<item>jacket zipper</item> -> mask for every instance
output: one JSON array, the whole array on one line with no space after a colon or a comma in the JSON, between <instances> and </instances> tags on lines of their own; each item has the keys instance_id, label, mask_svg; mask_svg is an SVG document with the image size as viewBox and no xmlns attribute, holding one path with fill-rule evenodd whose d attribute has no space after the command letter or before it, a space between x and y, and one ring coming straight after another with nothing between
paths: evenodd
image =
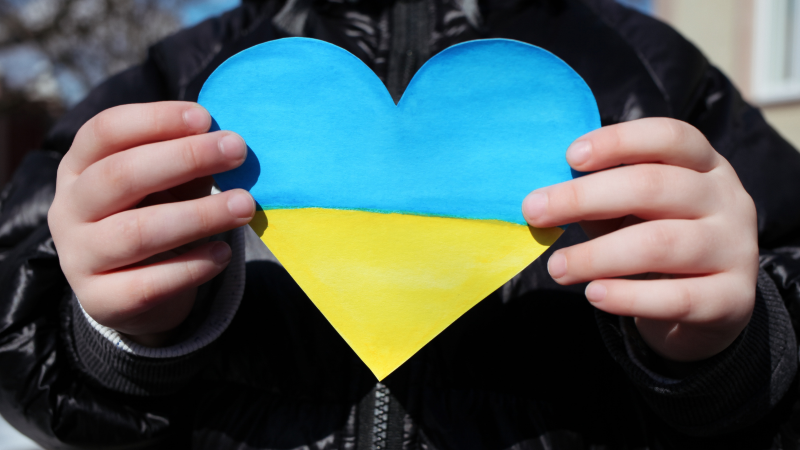
<instances>
[{"instance_id":1,"label":"jacket zipper","mask_svg":"<svg viewBox=\"0 0 800 450\"><path fill-rule=\"evenodd\" d=\"M379 382L375 387L375 398L373 412L372 439L372 450L386 450L388 442L388 434L389 410L390 400L389 391L386 386Z\"/></svg>"},{"instance_id":2,"label":"jacket zipper","mask_svg":"<svg viewBox=\"0 0 800 450\"><path fill-rule=\"evenodd\" d=\"M391 40L388 65L387 87L395 102L399 101L402 94L416 72L430 56L428 44L430 38L429 15L429 0L397 0L392 7L391 16ZM402 422L402 415L397 410L390 414L390 406L394 403L395 410L401 408L396 402L392 402L388 387L378 381L373 391L374 401L372 407L371 446L371 450L387 450L390 445L400 450L402 442L397 433L402 433L402 423L390 423L390 421ZM391 426L393 431L388 430Z\"/></svg>"}]
</instances>

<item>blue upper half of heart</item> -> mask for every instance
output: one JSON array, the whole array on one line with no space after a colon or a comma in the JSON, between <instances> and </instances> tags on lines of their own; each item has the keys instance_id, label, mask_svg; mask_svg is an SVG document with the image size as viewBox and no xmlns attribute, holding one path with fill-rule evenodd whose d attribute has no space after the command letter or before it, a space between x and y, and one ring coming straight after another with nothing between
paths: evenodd
<instances>
[{"instance_id":1,"label":"blue upper half of heart","mask_svg":"<svg viewBox=\"0 0 800 450\"><path fill-rule=\"evenodd\" d=\"M245 139L250 150L243 167L214 176L222 189L247 188L263 209L319 207L496 220L524 224L520 203L531 190L572 179L572 172L564 157L570 142L601 125L596 103L586 83L563 61L538 47L515 41L497 39L473 41L450 47L432 58L417 72L397 106L378 77L356 57L335 45L307 38L286 38L257 45L230 58L207 79L198 102L209 110L219 129L235 131Z\"/></svg>"}]
</instances>

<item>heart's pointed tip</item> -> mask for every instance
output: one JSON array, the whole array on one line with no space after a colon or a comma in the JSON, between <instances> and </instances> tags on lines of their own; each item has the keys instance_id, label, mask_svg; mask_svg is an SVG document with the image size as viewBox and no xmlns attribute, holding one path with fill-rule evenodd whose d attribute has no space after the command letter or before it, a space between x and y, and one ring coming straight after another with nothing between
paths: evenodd
<instances>
[{"instance_id":1,"label":"heart's pointed tip","mask_svg":"<svg viewBox=\"0 0 800 450\"><path fill-rule=\"evenodd\" d=\"M370 355L358 355L378 381L382 381L403 365L415 354L422 348L417 349L412 349L407 356L403 356L393 355L388 358L377 360Z\"/></svg>"},{"instance_id":2,"label":"heart's pointed tip","mask_svg":"<svg viewBox=\"0 0 800 450\"><path fill-rule=\"evenodd\" d=\"M267 210L268 224L261 238L303 290L379 381L386 378L472 307L516 275L550 247L563 232L559 228L542 229L492 220L477 220L315 208Z\"/></svg>"},{"instance_id":3,"label":"heart's pointed tip","mask_svg":"<svg viewBox=\"0 0 800 450\"><path fill-rule=\"evenodd\" d=\"M377 371L370 369L376 378L378 382L382 382L387 376L393 372L394 371L391 372Z\"/></svg>"}]
</instances>

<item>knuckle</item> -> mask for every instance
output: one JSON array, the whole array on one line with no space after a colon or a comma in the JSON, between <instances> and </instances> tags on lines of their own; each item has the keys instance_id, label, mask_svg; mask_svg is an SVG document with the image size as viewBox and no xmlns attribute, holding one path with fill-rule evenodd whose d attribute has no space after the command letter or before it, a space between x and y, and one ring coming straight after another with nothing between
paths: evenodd
<instances>
[{"instance_id":1,"label":"knuckle","mask_svg":"<svg viewBox=\"0 0 800 450\"><path fill-rule=\"evenodd\" d=\"M209 205L205 202L195 202L195 209L194 213L197 220L198 229L204 237L213 234L214 234L214 222L212 218L213 213Z\"/></svg>"},{"instance_id":2,"label":"knuckle","mask_svg":"<svg viewBox=\"0 0 800 450\"><path fill-rule=\"evenodd\" d=\"M627 124L621 124L615 125L607 128L608 132L602 134L602 139L598 139L599 142L592 142L593 146L593 152L597 152L598 156L603 159L616 160L620 158L623 152L622 149L625 142L625 136L627 128Z\"/></svg>"},{"instance_id":3,"label":"knuckle","mask_svg":"<svg viewBox=\"0 0 800 450\"><path fill-rule=\"evenodd\" d=\"M47 222L53 241L53 243L57 251L65 249L65 244L70 241L67 239L68 231L64 225L64 221L54 207L51 207L47 215ZM58 256L62 262L68 257L68 253L62 251Z\"/></svg>"},{"instance_id":4,"label":"knuckle","mask_svg":"<svg viewBox=\"0 0 800 450\"><path fill-rule=\"evenodd\" d=\"M703 133L693 126L685 122L674 119L663 119L660 123L665 129L664 135L667 137L669 146L682 152L681 158L691 165L694 169L704 172L712 170L717 164L719 160L717 153L710 144Z\"/></svg>"},{"instance_id":5,"label":"knuckle","mask_svg":"<svg viewBox=\"0 0 800 450\"><path fill-rule=\"evenodd\" d=\"M655 200L663 196L669 183L662 167L656 165L645 164L635 166L631 172L631 178L630 182L634 190L649 201Z\"/></svg>"},{"instance_id":6,"label":"knuckle","mask_svg":"<svg viewBox=\"0 0 800 450\"><path fill-rule=\"evenodd\" d=\"M128 300L128 313L132 315L138 315L149 310L156 306L169 296L172 291L175 284L174 280L165 278L164 275L153 271L145 271L130 281L137 286L132 292L136 294Z\"/></svg>"},{"instance_id":7,"label":"knuckle","mask_svg":"<svg viewBox=\"0 0 800 450\"><path fill-rule=\"evenodd\" d=\"M197 153L199 149L193 139L182 139L178 149L178 153L186 172L192 173L198 171L203 167L198 157Z\"/></svg>"},{"instance_id":8,"label":"knuckle","mask_svg":"<svg viewBox=\"0 0 800 450\"><path fill-rule=\"evenodd\" d=\"M93 134L93 129L97 116L95 116L80 127L77 132L74 139L73 144L70 148L69 152L74 152L77 147Z\"/></svg>"},{"instance_id":9,"label":"knuckle","mask_svg":"<svg viewBox=\"0 0 800 450\"><path fill-rule=\"evenodd\" d=\"M134 180L134 174L128 160L122 155L113 155L117 157L106 158L100 166L100 176L101 186L112 187L123 195L130 193L133 189Z\"/></svg>"},{"instance_id":10,"label":"knuckle","mask_svg":"<svg viewBox=\"0 0 800 450\"><path fill-rule=\"evenodd\" d=\"M550 202L549 207L553 209L558 214L559 211L570 211L577 212L581 211L585 203L586 194L582 183L576 182L566 182L557 191L556 201Z\"/></svg>"},{"instance_id":11,"label":"knuckle","mask_svg":"<svg viewBox=\"0 0 800 450\"><path fill-rule=\"evenodd\" d=\"M172 121L167 120L163 105L156 103L151 103L146 105L142 112L148 128L156 135L162 135L166 131Z\"/></svg>"},{"instance_id":12,"label":"knuckle","mask_svg":"<svg viewBox=\"0 0 800 450\"><path fill-rule=\"evenodd\" d=\"M129 214L117 215L112 222L111 226L107 228L104 234L105 242L115 242L113 253L117 258L125 260L137 260L145 248L144 233L139 215L135 214Z\"/></svg>"},{"instance_id":13,"label":"knuckle","mask_svg":"<svg viewBox=\"0 0 800 450\"><path fill-rule=\"evenodd\" d=\"M738 201L736 202L740 207L743 212L743 214L752 225L756 225L757 221L757 210L755 202L748 192L747 192L743 188L735 190L738 195L736 195Z\"/></svg>"},{"instance_id":14,"label":"knuckle","mask_svg":"<svg viewBox=\"0 0 800 450\"><path fill-rule=\"evenodd\" d=\"M106 110L93 117L84 127L88 127L90 131L92 139L96 145L100 146L107 145L112 139L115 127L114 126L114 115L118 108L111 108L113 109Z\"/></svg>"},{"instance_id":15,"label":"knuckle","mask_svg":"<svg viewBox=\"0 0 800 450\"><path fill-rule=\"evenodd\" d=\"M47 219L48 227L51 231L51 234L57 234L59 229L59 225L61 221L59 218L60 213L58 211L58 207L55 199L53 203L48 210L47 215ZM58 198L56 195L56 199Z\"/></svg>"},{"instance_id":16,"label":"knuckle","mask_svg":"<svg viewBox=\"0 0 800 450\"><path fill-rule=\"evenodd\" d=\"M758 268L760 255L760 250L758 245L757 236L754 236L754 238L750 240L749 244L742 245L743 256L742 260L751 264L754 268Z\"/></svg>"},{"instance_id":17,"label":"knuckle","mask_svg":"<svg viewBox=\"0 0 800 450\"><path fill-rule=\"evenodd\" d=\"M183 264L186 275L189 282L188 286L196 286L201 284L202 274L196 264L186 260Z\"/></svg>"},{"instance_id":18,"label":"knuckle","mask_svg":"<svg viewBox=\"0 0 800 450\"><path fill-rule=\"evenodd\" d=\"M727 260L723 262L722 268L728 270L739 268L753 269L756 273L759 265L760 252L756 228L754 225L752 230L745 230L735 233L731 233L726 230L721 230L720 234L725 233L723 238L719 238L721 249L728 256Z\"/></svg>"},{"instance_id":19,"label":"knuckle","mask_svg":"<svg viewBox=\"0 0 800 450\"><path fill-rule=\"evenodd\" d=\"M79 258L72 252L65 251L66 249L62 248L62 255L59 255L59 263L63 273L68 280L72 288L76 289L79 282L82 277L82 273L78 264Z\"/></svg>"},{"instance_id":20,"label":"knuckle","mask_svg":"<svg viewBox=\"0 0 800 450\"><path fill-rule=\"evenodd\" d=\"M78 175L74 172L73 172L66 161L67 160L71 159L76 151L72 146L67 152L64 157L59 164L56 173L56 191L58 191L61 184L62 180L66 179L68 174L71 173L74 175ZM77 141L77 135L75 139ZM69 158L66 156L69 155Z\"/></svg>"},{"instance_id":21,"label":"knuckle","mask_svg":"<svg viewBox=\"0 0 800 450\"><path fill-rule=\"evenodd\" d=\"M663 262L672 254L676 251L677 239L675 233L663 224L653 223L651 231L644 236L644 244L642 248L644 251L646 260L652 264L657 264Z\"/></svg>"},{"instance_id":22,"label":"knuckle","mask_svg":"<svg viewBox=\"0 0 800 450\"><path fill-rule=\"evenodd\" d=\"M71 158L80 158L80 154L84 152L84 147L92 145L96 138L94 135L94 125L95 117L81 127L76 134L72 144L59 165L58 174L60 176L64 170L71 170L67 166L67 161Z\"/></svg>"},{"instance_id":23,"label":"knuckle","mask_svg":"<svg viewBox=\"0 0 800 450\"><path fill-rule=\"evenodd\" d=\"M82 277L82 273L78 264L80 260L79 256L71 249L65 248L62 244L60 249L56 248L59 252L59 264L65 276L70 283L70 285L73 289L77 289L78 283Z\"/></svg>"},{"instance_id":24,"label":"knuckle","mask_svg":"<svg viewBox=\"0 0 800 450\"><path fill-rule=\"evenodd\" d=\"M115 308L109 312L107 320L118 325L132 317L135 317L148 309L156 297L158 287L155 279L150 274L139 274L138 276L132 277L121 283L119 294L114 297L110 304L115 305ZM113 328L115 326L105 325ZM103 300L107 301L108 297Z\"/></svg>"},{"instance_id":25,"label":"knuckle","mask_svg":"<svg viewBox=\"0 0 800 450\"><path fill-rule=\"evenodd\" d=\"M688 126L683 122L677 120L664 118L666 119L660 119L658 123L663 129L664 135L668 136L673 145L679 145L687 141L688 137Z\"/></svg>"}]
</instances>

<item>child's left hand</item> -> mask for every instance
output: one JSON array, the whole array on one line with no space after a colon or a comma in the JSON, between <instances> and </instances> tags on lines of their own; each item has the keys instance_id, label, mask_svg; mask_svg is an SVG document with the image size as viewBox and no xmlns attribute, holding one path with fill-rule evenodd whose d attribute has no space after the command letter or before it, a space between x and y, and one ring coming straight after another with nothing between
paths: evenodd
<instances>
[{"instance_id":1,"label":"child's left hand","mask_svg":"<svg viewBox=\"0 0 800 450\"><path fill-rule=\"evenodd\" d=\"M754 307L758 266L757 218L753 201L743 187L731 165L714 150L702 134L692 126L672 119L656 118L628 122L596 130L576 140L567 151L567 161L575 170L594 173L532 192L523 202L523 212L529 224L536 227L549 227L579 222L593 240L556 251L548 261L548 271L559 284L566 285L590 281L585 295L595 307L613 314L634 317L641 336L652 349L664 357L676 361L694 361L711 357L728 347L747 325Z\"/></svg>"}]
</instances>

